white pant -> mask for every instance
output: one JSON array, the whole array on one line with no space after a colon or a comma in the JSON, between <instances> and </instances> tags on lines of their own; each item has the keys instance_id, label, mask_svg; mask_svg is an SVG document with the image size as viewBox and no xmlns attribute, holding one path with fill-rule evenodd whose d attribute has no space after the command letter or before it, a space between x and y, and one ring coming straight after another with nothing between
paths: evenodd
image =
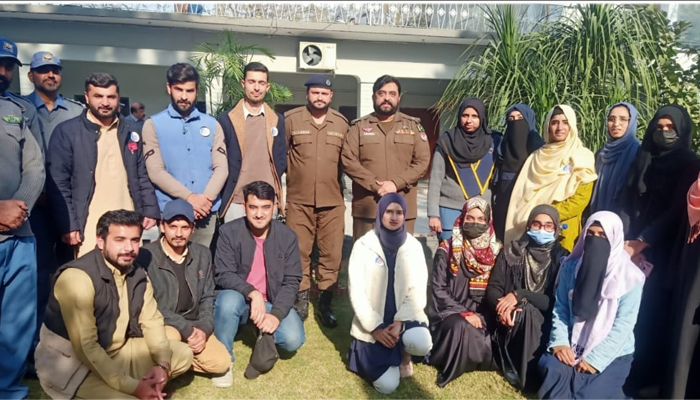
<instances>
[{"instance_id":1,"label":"white pant","mask_svg":"<svg viewBox=\"0 0 700 400\"><path fill-rule=\"evenodd\" d=\"M429 331L427 328L420 326L405 331L402 336L405 352L413 356L425 356L432 348L432 339ZM373 382L375 389L381 393L386 394L393 393L397 388L400 382L400 372L399 367L393 366L388 369L383 375Z\"/></svg>"}]
</instances>

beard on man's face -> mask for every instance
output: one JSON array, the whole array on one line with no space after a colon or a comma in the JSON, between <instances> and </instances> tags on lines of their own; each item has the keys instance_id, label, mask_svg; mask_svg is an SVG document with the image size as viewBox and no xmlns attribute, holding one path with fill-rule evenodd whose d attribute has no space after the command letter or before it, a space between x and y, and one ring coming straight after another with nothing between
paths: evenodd
<instances>
[{"instance_id":1,"label":"beard on man's face","mask_svg":"<svg viewBox=\"0 0 700 400\"><path fill-rule=\"evenodd\" d=\"M393 105L389 102L386 101L378 105L375 102L374 107L375 113L379 114L380 115L388 116L392 115L396 113L398 107ZM390 107L385 107L388 106Z\"/></svg>"},{"instance_id":2,"label":"beard on man's face","mask_svg":"<svg viewBox=\"0 0 700 400\"><path fill-rule=\"evenodd\" d=\"M115 116L117 113L117 109L116 107L112 108L113 107L97 107L97 108L89 104L88 103L88 107L92 114L100 118L107 118Z\"/></svg>"}]
</instances>

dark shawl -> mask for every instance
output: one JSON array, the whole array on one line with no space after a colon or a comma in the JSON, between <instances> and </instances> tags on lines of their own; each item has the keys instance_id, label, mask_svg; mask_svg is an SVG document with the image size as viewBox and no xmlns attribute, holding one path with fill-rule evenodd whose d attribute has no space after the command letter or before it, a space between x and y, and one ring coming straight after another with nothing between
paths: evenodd
<instances>
[{"instance_id":1,"label":"dark shawl","mask_svg":"<svg viewBox=\"0 0 700 400\"><path fill-rule=\"evenodd\" d=\"M487 112L484 104L479 98L473 97L469 97L464 100L460 106L457 116L457 123L455 127L445 132L438 144L442 149L460 168L464 168L469 164L474 163L482 159L491 148L493 141L490 130L487 128L488 124ZM475 132L467 133L462 126L460 119L462 114L467 107L475 109L480 118L480 126Z\"/></svg>"},{"instance_id":2,"label":"dark shawl","mask_svg":"<svg viewBox=\"0 0 700 400\"><path fill-rule=\"evenodd\" d=\"M535 114L529 106L519 103L511 107L506 114L506 120L512 111L519 111L523 116L527 126L522 126L524 122L519 120L513 121L507 121L507 126L504 138L501 143L499 151L499 156L501 159L502 170L505 172L519 172L527 157L533 152L541 147L545 144L537 129Z\"/></svg>"}]
</instances>

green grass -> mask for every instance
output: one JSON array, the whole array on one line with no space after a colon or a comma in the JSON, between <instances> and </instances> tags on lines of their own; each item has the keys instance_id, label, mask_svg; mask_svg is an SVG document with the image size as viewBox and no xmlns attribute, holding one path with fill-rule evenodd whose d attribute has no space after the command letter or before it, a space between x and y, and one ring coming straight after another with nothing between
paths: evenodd
<instances>
[{"instance_id":1,"label":"green grass","mask_svg":"<svg viewBox=\"0 0 700 400\"><path fill-rule=\"evenodd\" d=\"M247 380L243 375L249 359L254 336L249 330L243 328L233 344L236 360L233 366L234 383L232 387L223 389L214 388L209 378L190 372L171 381L168 387L172 399L229 399L234 398L257 399L428 399L513 399L533 398L532 394L524 394L514 389L496 372L472 372L463 375L442 389L435 384L437 372L433 367L422 364L414 365L414 376L402 379L398 389L391 395L380 394L369 384L347 369L347 352L351 338L349 332L353 314L347 293L347 280L346 261L344 261L339 280L339 294L334 297L333 304L339 325L332 329L323 327L313 314L317 298L313 295L309 319L305 322L306 342L294 356L281 354L281 358L270 372L254 380ZM48 398L41 388L37 380L25 380L30 389L30 398ZM344 254L346 260L350 251L346 247ZM426 258L432 252L426 248Z\"/></svg>"}]
</instances>

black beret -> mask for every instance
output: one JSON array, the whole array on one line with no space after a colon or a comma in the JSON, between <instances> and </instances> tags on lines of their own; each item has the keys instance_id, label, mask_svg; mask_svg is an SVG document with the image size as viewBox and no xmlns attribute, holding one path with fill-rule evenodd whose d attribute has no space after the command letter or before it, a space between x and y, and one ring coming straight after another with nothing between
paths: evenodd
<instances>
[{"instance_id":1,"label":"black beret","mask_svg":"<svg viewBox=\"0 0 700 400\"><path fill-rule=\"evenodd\" d=\"M331 89L332 87L332 83L329 77L323 74L315 74L308 78L304 85L307 87L319 87Z\"/></svg>"}]
</instances>

